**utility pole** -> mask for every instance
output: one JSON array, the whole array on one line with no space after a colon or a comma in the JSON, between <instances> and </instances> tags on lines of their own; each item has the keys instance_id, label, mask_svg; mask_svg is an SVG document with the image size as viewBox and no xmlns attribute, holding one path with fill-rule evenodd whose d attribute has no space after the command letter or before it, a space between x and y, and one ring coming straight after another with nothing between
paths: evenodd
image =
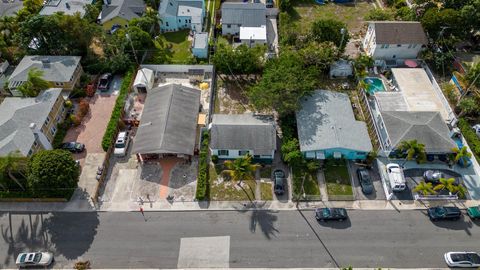
<instances>
[{"instance_id":1,"label":"utility pole","mask_svg":"<svg viewBox=\"0 0 480 270\"><path fill-rule=\"evenodd\" d=\"M141 67L136 54L135 47L134 49L133 43L128 33L125 34L125 35L131 46L133 53L137 66L139 66L145 80L145 81L147 85L148 81L147 77L144 72L142 67L141 69Z\"/></svg>"}]
</instances>

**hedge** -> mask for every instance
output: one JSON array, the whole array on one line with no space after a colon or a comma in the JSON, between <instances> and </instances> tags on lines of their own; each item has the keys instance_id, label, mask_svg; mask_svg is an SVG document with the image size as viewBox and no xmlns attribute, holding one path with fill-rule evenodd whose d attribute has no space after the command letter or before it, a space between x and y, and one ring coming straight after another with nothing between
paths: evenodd
<instances>
[{"instance_id":1,"label":"hedge","mask_svg":"<svg viewBox=\"0 0 480 270\"><path fill-rule=\"evenodd\" d=\"M207 131L202 134L202 143L200 151L199 160L199 169L197 185L196 194L196 200L204 200L208 199L209 185L208 166L209 168L208 159L209 135Z\"/></svg>"},{"instance_id":2,"label":"hedge","mask_svg":"<svg viewBox=\"0 0 480 270\"><path fill-rule=\"evenodd\" d=\"M122 111L124 108L130 85L133 78L134 70L130 69L126 74L123 79L119 93L109 121L105 132L102 141L102 148L105 152L109 149L112 144L118 128L118 123L120 119Z\"/></svg>"},{"instance_id":3,"label":"hedge","mask_svg":"<svg viewBox=\"0 0 480 270\"><path fill-rule=\"evenodd\" d=\"M465 119L461 118L458 123L458 127L459 127L464 137L471 149L477 160L480 160L480 140L477 136L475 132L470 125Z\"/></svg>"},{"instance_id":4,"label":"hedge","mask_svg":"<svg viewBox=\"0 0 480 270\"><path fill-rule=\"evenodd\" d=\"M66 119L61 123L57 124L57 131L53 139L53 140L52 144L53 148L57 149L61 147L63 143L63 141L68 131L68 130L72 124L72 119L71 121L70 117L66 117Z\"/></svg>"}]
</instances>

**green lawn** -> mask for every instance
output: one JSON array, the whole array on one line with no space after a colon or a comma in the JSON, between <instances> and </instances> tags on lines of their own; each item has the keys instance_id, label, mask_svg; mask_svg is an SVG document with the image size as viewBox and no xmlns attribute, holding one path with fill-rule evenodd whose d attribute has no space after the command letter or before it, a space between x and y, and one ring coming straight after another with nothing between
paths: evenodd
<instances>
[{"instance_id":1,"label":"green lawn","mask_svg":"<svg viewBox=\"0 0 480 270\"><path fill-rule=\"evenodd\" d=\"M293 193L297 195L302 195L303 193L301 186L303 177L305 174L304 187L304 191L306 195L311 195L320 196L320 191L319 189L317 180L315 175L311 175L303 171L299 168L294 167L292 170L293 172Z\"/></svg>"},{"instance_id":2,"label":"green lawn","mask_svg":"<svg viewBox=\"0 0 480 270\"><path fill-rule=\"evenodd\" d=\"M327 189L327 193L330 195L353 195L353 189L352 191L350 176L345 161L339 161L337 164L337 161L327 161L324 172Z\"/></svg>"},{"instance_id":3,"label":"green lawn","mask_svg":"<svg viewBox=\"0 0 480 270\"><path fill-rule=\"evenodd\" d=\"M209 168L210 184L210 200L215 201L242 201L255 200L255 188L256 184L255 181L244 181L247 185L243 189L236 187L236 183L229 181L225 181L221 183L217 183L218 174L221 172L218 166L216 167L210 164Z\"/></svg>"},{"instance_id":4,"label":"green lawn","mask_svg":"<svg viewBox=\"0 0 480 270\"><path fill-rule=\"evenodd\" d=\"M271 183L264 183L262 182L260 187L261 189L261 200L273 200L273 196L272 185Z\"/></svg>"},{"instance_id":5,"label":"green lawn","mask_svg":"<svg viewBox=\"0 0 480 270\"><path fill-rule=\"evenodd\" d=\"M165 59L168 62L176 64L188 63L188 61L192 55L190 49L192 43L188 40L189 30L185 29L180 31L174 32L162 33L160 41L155 41L155 46L160 50L166 49L167 51Z\"/></svg>"}]
</instances>

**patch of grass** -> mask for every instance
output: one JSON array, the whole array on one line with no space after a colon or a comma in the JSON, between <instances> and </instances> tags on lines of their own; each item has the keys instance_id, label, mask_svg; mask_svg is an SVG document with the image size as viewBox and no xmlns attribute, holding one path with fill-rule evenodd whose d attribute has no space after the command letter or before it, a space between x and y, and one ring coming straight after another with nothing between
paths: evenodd
<instances>
[{"instance_id":1,"label":"patch of grass","mask_svg":"<svg viewBox=\"0 0 480 270\"><path fill-rule=\"evenodd\" d=\"M260 187L261 191L261 199L264 200L273 200L273 196L272 185L271 183L264 183L262 182Z\"/></svg>"},{"instance_id":2,"label":"patch of grass","mask_svg":"<svg viewBox=\"0 0 480 270\"><path fill-rule=\"evenodd\" d=\"M272 169L270 165L269 167L267 164L267 166L260 168L260 177L263 178L271 178Z\"/></svg>"},{"instance_id":3,"label":"patch of grass","mask_svg":"<svg viewBox=\"0 0 480 270\"><path fill-rule=\"evenodd\" d=\"M353 191L351 185L350 176L345 161L338 162L334 161L326 163L324 171L326 184L327 188L327 193L333 195L353 195Z\"/></svg>"},{"instance_id":4,"label":"patch of grass","mask_svg":"<svg viewBox=\"0 0 480 270\"><path fill-rule=\"evenodd\" d=\"M222 164L214 166L210 163L209 170L209 175L210 181L209 185L210 189L210 200L215 201L248 201L250 197L250 199L255 201L255 189L256 185L255 181L244 181L245 185L243 189L238 187L234 182L230 181L226 181L219 183L217 181L220 171L221 173Z\"/></svg>"},{"instance_id":5,"label":"patch of grass","mask_svg":"<svg viewBox=\"0 0 480 270\"><path fill-rule=\"evenodd\" d=\"M313 195L318 196L320 195L320 191L319 189L317 180L315 175L310 175L312 174L307 173L303 170L300 168L294 167L292 168L293 174L293 193L297 195L302 195L304 191L306 195ZM303 181L303 192L301 185L302 185L302 181ZM305 176L305 181L302 180L304 176Z\"/></svg>"},{"instance_id":6,"label":"patch of grass","mask_svg":"<svg viewBox=\"0 0 480 270\"><path fill-rule=\"evenodd\" d=\"M188 62L192 55L190 49L192 43L188 40L189 30L185 29L180 31L175 32L171 32L165 33L161 35L161 42L156 41L155 46L159 49L164 50L162 49L167 48L167 60L172 63L179 64L184 63L188 63Z\"/></svg>"}]
</instances>

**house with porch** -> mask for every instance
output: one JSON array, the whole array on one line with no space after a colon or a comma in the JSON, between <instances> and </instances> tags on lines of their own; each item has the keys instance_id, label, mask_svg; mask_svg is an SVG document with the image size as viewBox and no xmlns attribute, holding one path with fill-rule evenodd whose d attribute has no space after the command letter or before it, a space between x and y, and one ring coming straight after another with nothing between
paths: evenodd
<instances>
[{"instance_id":1,"label":"house with porch","mask_svg":"<svg viewBox=\"0 0 480 270\"><path fill-rule=\"evenodd\" d=\"M212 155L216 155L220 159L234 159L250 155L258 162L269 163L273 161L275 153L277 149L276 132L276 128L273 116L269 115L257 115L249 113L247 114L214 114L210 126L209 124L210 134L210 150Z\"/></svg>"},{"instance_id":2,"label":"house with porch","mask_svg":"<svg viewBox=\"0 0 480 270\"><path fill-rule=\"evenodd\" d=\"M174 32L183 29L190 29L195 32L202 32L203 28L203 24L206 12L205 9L205 4L203 0L161 0L158 14L160 28L162 32Z\"/></svg>"},{"instance_id":3,"label":"house with porch","mask_svg":"<svg viewBox=\"0 0 480 270\"><path fill-rule=\"evenodd\" d=\"M372 151L372 144L368 133L366 123L356 120L348 95L343 93L323 90L317 90L311 96L303 98L301 102L301 109L296 114L298 135L301 151L307 159L317 159L321 160L330 158L354 160L361 160L366 159L369 152Z\"/></svg>"},{"instance_id":4,"label":"house with porch","mask_svg":"<svg viewBox=\"0 0 480 270\"><path fill-rule=\"evenodd\" d=\"M428 43L428 41L422 26L420 22L412 21L374 21L369 23L366 35L362 43L363 49L367 55L372 57L375 60L415 59L416 59L419 53Z\"/></svg>"}]
</instances>

